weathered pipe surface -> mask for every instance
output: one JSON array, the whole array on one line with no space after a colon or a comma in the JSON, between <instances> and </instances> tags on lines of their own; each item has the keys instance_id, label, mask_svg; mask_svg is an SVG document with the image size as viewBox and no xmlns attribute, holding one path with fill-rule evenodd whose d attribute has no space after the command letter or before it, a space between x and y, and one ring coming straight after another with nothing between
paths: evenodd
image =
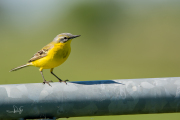
<instances>
[{"instance_id":1,"label":"weathered pipe surface","mask_svg":"<svg viewBox=\"0 0 180 120\"><path fill-rule=\"evenodd\" d=\"M87 116L110 115L136 114L155 113L159 113L180 112L180 77L175 77L173 78L158 78L136 79L112 80L92 81L68 82L67 85L64 83L51 83L52 87L45 85L41 84L43 83L24 84L0 85L0 118L52 118L54 117L59 118L66 117Z\"/></svg>"}]
</instances>

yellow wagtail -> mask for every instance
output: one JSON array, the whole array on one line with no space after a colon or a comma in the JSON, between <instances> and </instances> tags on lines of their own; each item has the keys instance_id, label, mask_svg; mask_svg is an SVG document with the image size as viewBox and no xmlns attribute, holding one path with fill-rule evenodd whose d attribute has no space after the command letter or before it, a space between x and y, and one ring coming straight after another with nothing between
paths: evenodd
<instances>
[{"instance_id":1,"label":"yellow wagtail","mask_svg":"<svg viewBox=\"0 0 180 120\"><path fill-rule=\"evenodd\" d=\"M15 71L22 68L29 66L33 66L41 68L39 70L43 78L44 82L43 81L44 85L46 83L50 86L52 86L48 83L53 81L49 81L49 82L44 79L43 72L42 74L43 69L50 69L51 74L55 76L59 81L60 82L65 82L69 80L67 80L63 81L53 73L53 69L58 66L65 62L67 59L71 51L70 42L71 44L72 39L81 36L79 35L73 35L69 33L63 33L56 36L53 41L44 47L39 51L29 60L27 64L20 66L9 71Z\"/></svg>"}]
</instances>

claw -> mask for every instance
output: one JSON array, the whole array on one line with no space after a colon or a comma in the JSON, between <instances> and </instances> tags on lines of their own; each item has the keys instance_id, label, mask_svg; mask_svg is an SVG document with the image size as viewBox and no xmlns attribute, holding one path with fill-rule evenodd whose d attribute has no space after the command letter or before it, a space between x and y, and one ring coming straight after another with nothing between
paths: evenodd
<instances>
[{"instance_id":1,"label":"claw","mask_svg":"<svg viewBox=\"0 0 180 120\"><path fill-rule=\"evenodd\" d=\"M45 83L52 87L49 83L50 82L54 82L52 80L48 81L44 80L43 84L45 84Z\"/></svg>"},{"instance_id":2,"label":"claw","mask_svg":"<svg viewBox=\"0 0 180 120\"><path fill-rule=\"evenodd\" d=\"M68 80L64 80L64 81L60 79L59 82L64 82L67 86L67 81L70 81Z\"/></svg>"}]
</instances>

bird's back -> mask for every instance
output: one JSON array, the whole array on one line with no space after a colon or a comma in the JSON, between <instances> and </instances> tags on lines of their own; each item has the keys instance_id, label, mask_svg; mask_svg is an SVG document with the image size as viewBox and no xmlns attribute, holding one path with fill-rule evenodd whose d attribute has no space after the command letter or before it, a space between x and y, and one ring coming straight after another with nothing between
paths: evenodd
<instances>
[{"instance_id":1,"label":"bird's back","mask_svg":"<svg viewBox=\"0 0 180 120\"><path fill-rule=\"evenodd\" d=\"M56 67L60 65L65 62L69 55L71 51L70 42L70 41L67 43L50 43L52 47L53 44L53 47L47 51L47 55L41 58L31 62L34 66L39 67L43 69L48 69ZM42 50L47 47L45 46Z\"/></svg>"}]
</instances>

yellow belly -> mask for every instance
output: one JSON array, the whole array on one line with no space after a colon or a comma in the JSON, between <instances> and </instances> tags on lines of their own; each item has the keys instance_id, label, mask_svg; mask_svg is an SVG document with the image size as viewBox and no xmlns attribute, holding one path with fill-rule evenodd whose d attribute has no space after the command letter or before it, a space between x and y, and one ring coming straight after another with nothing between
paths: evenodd
<instances>
[{"instance_id":1,"label":"yellow belly","mask_svg":"<svg viewBox=\"0 0 180 120\"><path fill-rule=\"evenodd\" d=\"M55 45L54 48L53 48L48 52L47 56L44 57L32 62L32 65L38 67L40 67L40 69L50 69L56 67L60 65L66 61L71 51L70 45L63 45L59 44L61 45Z\"/></svg>"}]
</instances>

